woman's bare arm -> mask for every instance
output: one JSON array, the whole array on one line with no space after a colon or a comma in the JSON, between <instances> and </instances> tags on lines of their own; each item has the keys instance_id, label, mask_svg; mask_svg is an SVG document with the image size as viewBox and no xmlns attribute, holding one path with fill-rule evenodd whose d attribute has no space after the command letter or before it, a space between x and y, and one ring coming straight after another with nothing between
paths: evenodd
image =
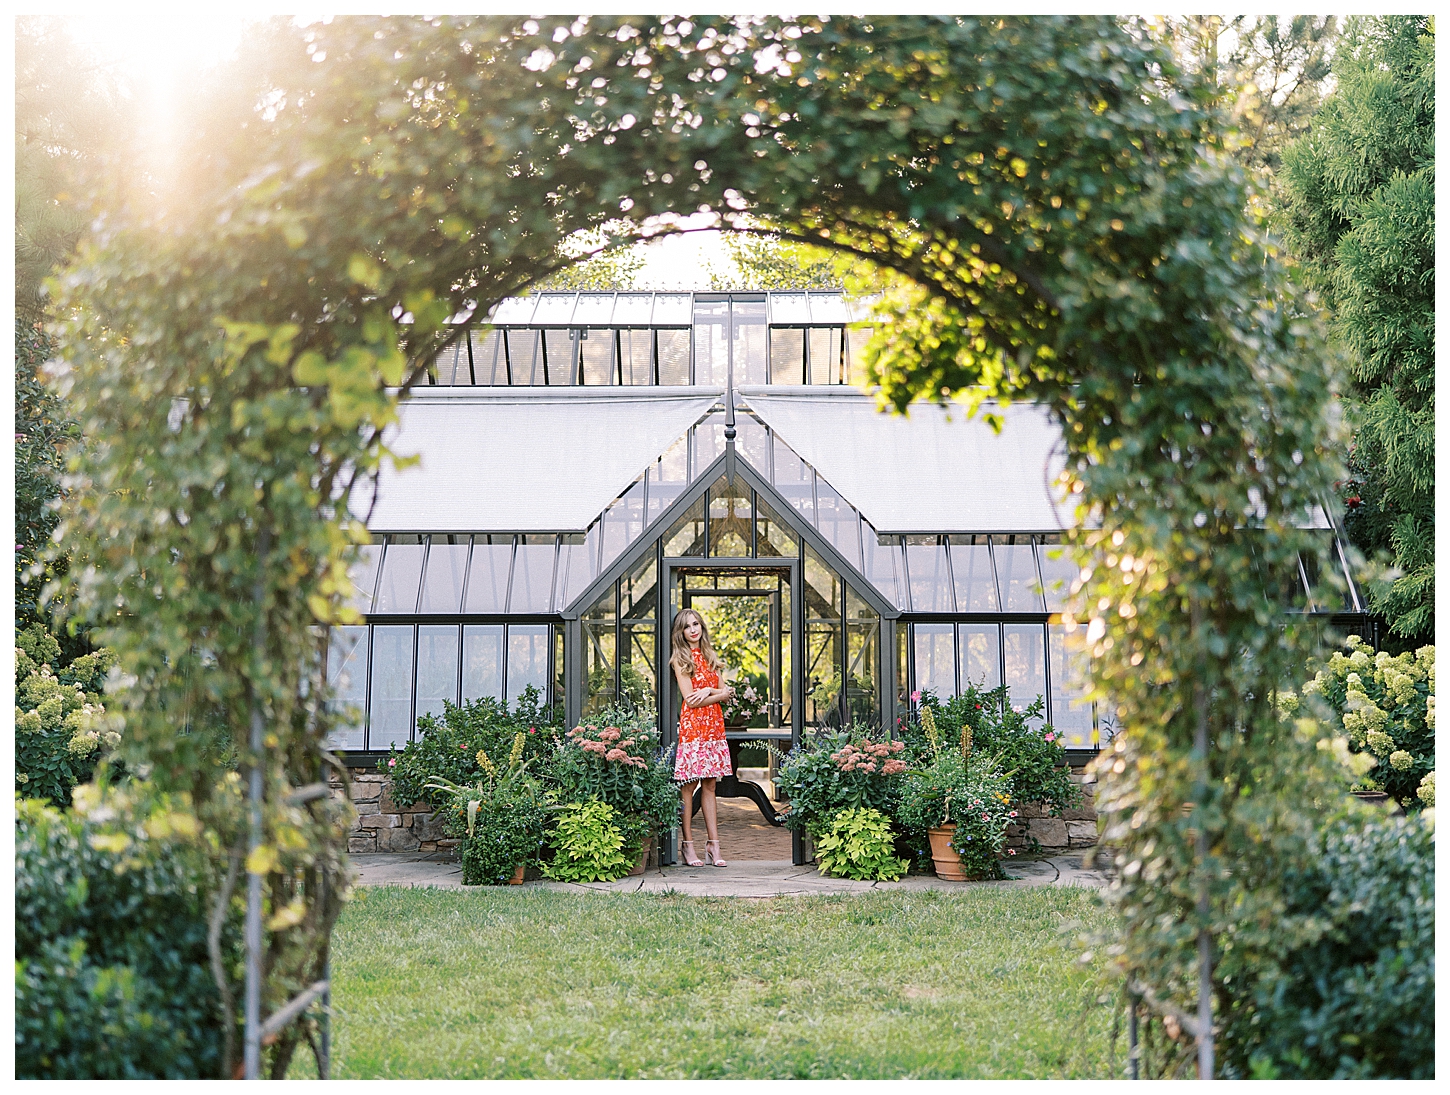
<instances>
[{"instance_id":1,"label":"woman's bare arm","mask_svg":"<svg viewBox=\"0 0 1450 1095\"><path fill-rule=\"evenodd\" d=\"M678 685L686 706L693 707L703 706L702 701L696 698L704 694L704 690L696 689L691 678L678 668L674 666L674 671Z\"/></svg>"}]
</instances>

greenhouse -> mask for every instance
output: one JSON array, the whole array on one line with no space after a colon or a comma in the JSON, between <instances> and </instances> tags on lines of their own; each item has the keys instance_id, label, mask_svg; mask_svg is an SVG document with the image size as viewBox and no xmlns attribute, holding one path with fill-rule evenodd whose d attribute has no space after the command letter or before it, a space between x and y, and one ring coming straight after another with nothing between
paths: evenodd
<instances>
[{"instance_id":1,"label":"greenhouse","mask_svg":"<svg viewBox=\"0 0 1450 1095\"><path fill-rule=\"evenodd\" d=\"M681 700L666 666L670 620L684 606L695 608L730 648L760 700L729 728L732 741L777 738L783 747L814 727L893 727L916 691L1006 686L1011 702L1052 725L1078 764L1112 738L1112 717L1083 699L1088 680L1060 616L1076 568L1056 548L1072 513L1053 496L1063 454L1058 426L1032 404L1003 407L1001 432L954 409L917 404L906 418L883 413L862 386L867 317L839 293L545 293L505 301L456 340L402 406L392 448L421 461L401 471L385 468L374 492L353 502L374 535L353 575L364 625L333 630L328 666L339 704L362 714L332 742L356 764L412 739L419 717L465 699L491 696L514 703L531 685L572 724L615 702L653 709L670 741ZM1323 509L1305 519L1320 532L1322 550L1265 588L1284 608L1363 635L1369 622L1332 521Z\"/></svg>"}]
</instances>

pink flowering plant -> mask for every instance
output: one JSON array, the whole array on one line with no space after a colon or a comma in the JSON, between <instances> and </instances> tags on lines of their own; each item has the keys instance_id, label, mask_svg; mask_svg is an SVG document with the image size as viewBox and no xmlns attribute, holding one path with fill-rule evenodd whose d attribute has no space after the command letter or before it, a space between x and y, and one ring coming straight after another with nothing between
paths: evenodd
<instances>
[{"instance_id":1,"label":"pink flowering plant","mask_svg":"<svg viewBox=\"0 0 1450 1095\"><path fill-rule=\"evenodd\" d=\"M899 801L902 777L907 768L904 743L849 731L822 732L805 739L790 753L782 756L778 784L791 803L787 823L797 830L810 833L813 840L828 830L835 816L845 810L867 808L893 818Z\"/></svg>"}]
</instances>

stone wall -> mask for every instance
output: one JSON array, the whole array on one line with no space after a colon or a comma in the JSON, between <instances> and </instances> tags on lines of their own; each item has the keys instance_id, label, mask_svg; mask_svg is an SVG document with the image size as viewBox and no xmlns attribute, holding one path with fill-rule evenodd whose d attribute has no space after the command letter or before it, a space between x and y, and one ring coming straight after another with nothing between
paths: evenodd
<instances>
[{"instance_id":1,"label":"stone wall","mask_svg":"<svg viewBox=\"0 0 1450 1095\"><path fill-rule=\"evenodd\" d=\"M1034 838L1045 852L1059 852L1072 849L1085 849L1097 844L1097 816L1092 804L1096 783L1080 768L1074 768L1073 778L1082 788L1078 804L1072 808L1066 808L1057 816L1052 816L1047 808L1033 804L1024 804L1019 809L1019 822L1009 826L1007 848L1019 850L1026 848L1028 837Z\"/></svg>"},{"instance_id":2,"label":"stone wall","mask_svg":"<svg viewBox=\"0 0 1450 1095\"><path fill-rule=\"evenodd\" d=\"M421 852L426 853L451 851L458 842L444 835L440 820L424 805L402 808L392 800L389 780L374 769L353 768L348 770L352 801L358 813L357 823L349 835L348 852ZM340 797L345 789L335 776L332 782L334 796Z\"/></svg>"}]
</instances>

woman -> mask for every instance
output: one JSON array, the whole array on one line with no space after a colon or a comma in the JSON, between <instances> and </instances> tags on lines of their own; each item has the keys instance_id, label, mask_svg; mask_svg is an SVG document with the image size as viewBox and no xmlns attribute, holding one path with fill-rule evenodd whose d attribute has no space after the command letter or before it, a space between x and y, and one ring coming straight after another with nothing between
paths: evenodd
<instances>
[{"instance_id":1,"label":"woman","mask_svg":"<svg viewBox=\"0 0 1450 1095\"><path fill-rule=\"evenodd\" d=\"M676 613L671 630L671 665L684 700L680 718L674 779L681 784L683 826L682 854L690 867L704 865L694 852L692 826L694 784L699 782L707 834L706 855L716 867L728 866L722 857L718 835L715 789L716 779L732 773L721 704L734 696L733 688L721 686L720 672L725 667L714 650L702 618L690 608Z\"/></svg>"}]
</instances>

